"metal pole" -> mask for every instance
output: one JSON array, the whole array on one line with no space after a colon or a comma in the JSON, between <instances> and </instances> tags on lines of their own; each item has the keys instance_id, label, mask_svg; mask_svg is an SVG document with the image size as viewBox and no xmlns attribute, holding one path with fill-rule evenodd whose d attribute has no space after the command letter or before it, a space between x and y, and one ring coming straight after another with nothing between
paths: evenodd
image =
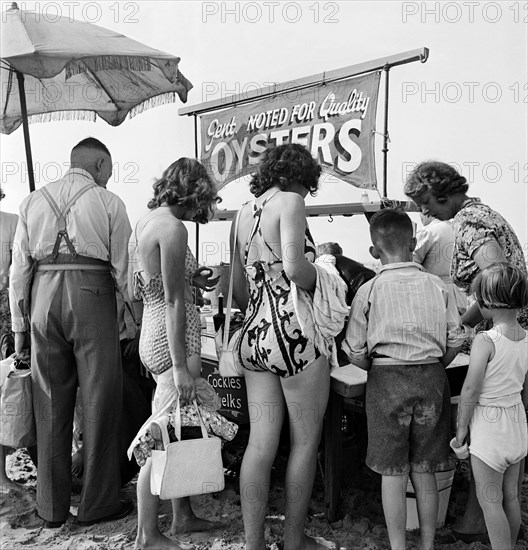
<instances>
[{"instance_id":1,"label":"metal pole","mask_svg":"<svg viewBox=\"0 0 528 550\"><path fill-rule=\"evenodd\" d=\"M194 154L196 159L198 159L198 137L197 133L198 127L198 117L195 113L194 118L194 139L195 149ZM196 259L199 263L199 247L200 243L199 234L199 223L195 222L195 239Z\"/></svg>"},{"instance_id":2,"label":"metal pole","mask_svg":"<svg viewBox=\"0 0 528 550\"><path fill-rule=\"evenodd\" d=\"M35 191L35 184L34 177L32 156L30 140L27 107L25 93L24 76L20 71L15 71L18 81L20 102L21 106L23 131L25 144L26 158L30 192Z\"/></svg>"},{"instance_id":3,"label":"metal pole","mask_svg":"<svg viewBox=\"0 0 528 550\"><path fill-rule=\"evenodd\" d=\"M263 99L267 97L299 90L317 85L324 81L328 83L384 69L386 66L393 67L416 61L426 62L430 52L426 47L410 51L335 70L328 71L314 75L249 91L221 98L182 108L178 110L178 115L192 115L205 113Z\"/></svg>"},{"instance_id":4,"label":"metal pole","mask_svg":"<svg viewBox=\"0 0 528 550\"><path fill-rule=\"evenodd\" d=\"M390 68L387 64L383 69L385 73L385 93L384 116L384 126L383 147L382 151L383 155L383 196L387 198L387 180L388 158L388 144L389 140L388 133L388 115L389 93L389 72Z\"/></svg>"}]
</instances>

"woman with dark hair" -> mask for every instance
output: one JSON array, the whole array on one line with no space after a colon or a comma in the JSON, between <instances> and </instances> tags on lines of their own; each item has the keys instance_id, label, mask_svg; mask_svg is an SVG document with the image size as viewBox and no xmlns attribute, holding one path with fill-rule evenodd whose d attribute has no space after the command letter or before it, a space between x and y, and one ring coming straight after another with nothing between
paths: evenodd
<instances>
[{"instance_id":1,"label":"woman with dark hair","mask_svg":"<svg viewBox=\"0 0 528 550\"><path fill-rule=\"evenodd\" d=\"M304 199L309 194L316 195L321 168L305 148L296 143L266 150L249 187L255 199L243 206L239 214L239 227L234 248L234 223L232 228L231 243L233 258L235 302L246 315L239 342L239 360L244 368L250 412L250 436L240 473L241 499L247 550L265 550L264 526L269 490L270 473L278 447L284 417L288 416L291 444L286 475L286 516L284 532L284 550L305 550L323 548L316 540L305 535L304 527L315 474L317 453L329 392L330 374L327 360L302 333L292 302L291 283L313 292L316 282L315 247L307 226Z\"/></svg>"},{"instance_id":2,"label":"woman with dark hair","mask_svg":"<svg viewBox=\"0 0 528 550\"><path fill-rule=\"evenodd\" d=\"M481 202L478 198L467 197L468 185L466 179L451 166L444 163L431 161L419 164L410 174L405 185L404 191L420 208L422 213L441 220L452 220L455 238L450 275L454 283L462 290L468 292L475 277L487 267L499 262L504 262L517 266L526 277L527 269L524 254L518 238L510 225L500 214ZM465 514L460 524L452 530L456 537L466 541L482 539L486 535L484 519L476 498L475 487L472 479ZM484 320L475 300L462 317L462 322L471 328ZM528 328L527 307L520 311L518 320L523 328Z\"/></svg>"},{"instance_id":3,"label":"woman with dark hair","mask_svg":"<svg viewBox=\"0 0 528 550\"><path fill-rule=\"evenodd\" d=\"M485 267L498 262L506 262L516 266L526 275L526 264L522 248L517 236L509 224L500 214L481 202L479 198L471 198L466 195L469 187L467 180L448 164L437 162L425 162L420 164L412 171L407 180L404 191L420 208L424 214L442 220L453 219L453 226L455 233L455 241L451 265L451 278L456 285L467 292L475 276ZM472 326L482 320L476 304L463 320Z\"/></svg>"},{"instance_id":4,"label":"woman with dark hair","mask_svg":"<svg viewBox=\"0 0 528 550\"><path fill-rule=\"evenodd\" d=\"M134 289L134 299L143 299L144 309L139 349L142 362L155 377L157 385L153 401L153 413L160 410L164 403L178 399L184 404L193 400L196 396L194 379L201 374L201 331L199 314L194 303L192 286L212 291L218 280L210 278L211 271L206 268L200 269L187 243L188 237L184 221L207 223L220 199L203 166L195 159L181 158L166 169L161 178L154 185L154 198L147 204L151 211L139 221L132 236L131 263L129 287ZM138 528L135 548L179 549L181 547L160 532L157 517L159 499L150 492L151 461L149 457L140 472L137 485L138 501ZM173 514L171 534L187 531L201 531L209 529L216 524L195 516L188 498L172 500Z\"/></svg>"}]
</instances>

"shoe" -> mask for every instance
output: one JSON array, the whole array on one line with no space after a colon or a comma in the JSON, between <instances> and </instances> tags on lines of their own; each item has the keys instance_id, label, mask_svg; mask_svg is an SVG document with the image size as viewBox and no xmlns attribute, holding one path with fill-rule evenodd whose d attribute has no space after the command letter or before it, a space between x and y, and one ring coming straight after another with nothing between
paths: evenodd
<instances>
[{"instance_id":1,"label":"shoe","mask_svg":"<svg viewBox=\"0 0 528 550\"><path fill-rule=\"evenodd\" d=\"M131 513L134 508L133 502L129 500L121 500L121 507L119 511L113 514L100 518L93 520L78 520L78 524L81 526L91 526L95 524L105 522L118 520L123 518L127 516Z\"/></svg>"},{"instance_id":2,"label":"shoe","mask_svg":"<svg viewBox=\"0 0 528 550\"><path fill-rule=\"evenodd\" d=\"M60 521L51 521L45 520L39 516L39 518L43 520L45 529L46 528L51 528L53 529L62 527L66 522L66 520Z\"/></svg>"},{"instance_id":3,"label":"shoe","mask_svg":"<svg viewBox=\"0 0 528 550\"><path fill-rule=\"evenodd\" d=\"M456 539L461 541L465 543L465 544L469 544L473 542L480 542L484 544L489 544L489 537L486 531L482 532L469 533L461 532L455 529L451 528L451 532Z\"/></svg>"}]
</instances>

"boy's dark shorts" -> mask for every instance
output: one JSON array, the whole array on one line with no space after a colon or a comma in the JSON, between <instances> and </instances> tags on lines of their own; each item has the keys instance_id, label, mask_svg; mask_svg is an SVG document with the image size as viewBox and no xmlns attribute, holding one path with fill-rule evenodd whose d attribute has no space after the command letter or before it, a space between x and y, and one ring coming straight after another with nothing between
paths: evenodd
<instances>
[{"instance_id":1,"label":"boy's dark shorts","mask_svg":"<svg viewBox=\"0 0 528 550\"><path fill-rule=\"evenodd\" d=\"M366 410L368 426L368 446L366 462L371 469L382 475L404 475L410 471L424 473L447 469L450 432L450 396L448 382L444 367L439 363L418 365L374 365L369 372L366 389Z\"/></svg>"}]
</instances>

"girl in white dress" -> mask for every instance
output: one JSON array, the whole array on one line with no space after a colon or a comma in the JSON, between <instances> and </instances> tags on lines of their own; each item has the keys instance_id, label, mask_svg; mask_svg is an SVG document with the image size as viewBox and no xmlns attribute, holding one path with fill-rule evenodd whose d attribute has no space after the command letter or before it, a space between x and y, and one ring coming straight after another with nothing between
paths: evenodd
<instances>
[{"instance_id":1,"label":"girl in white dress","mask_svg":"<svg viewBox=\"0 0 528 550\"><path fill-rule=\"evenodd\" d=\"M473 342L468 373L461 393L455 446L462 446L468 437L472 469L475 480L478 500L484 514L487 530L493 550L513 550L519 530L521 519L518 491L519 468L522 460L528 453L528 436L526 412L528 401L528 334L517 321L518 310L528 305L528 282L525 275L516 267L505 263L496 263L482 271L474 281L473 288L483 317L492 321L492 329L479 333Z\"/></svg>"}]
</instances>

